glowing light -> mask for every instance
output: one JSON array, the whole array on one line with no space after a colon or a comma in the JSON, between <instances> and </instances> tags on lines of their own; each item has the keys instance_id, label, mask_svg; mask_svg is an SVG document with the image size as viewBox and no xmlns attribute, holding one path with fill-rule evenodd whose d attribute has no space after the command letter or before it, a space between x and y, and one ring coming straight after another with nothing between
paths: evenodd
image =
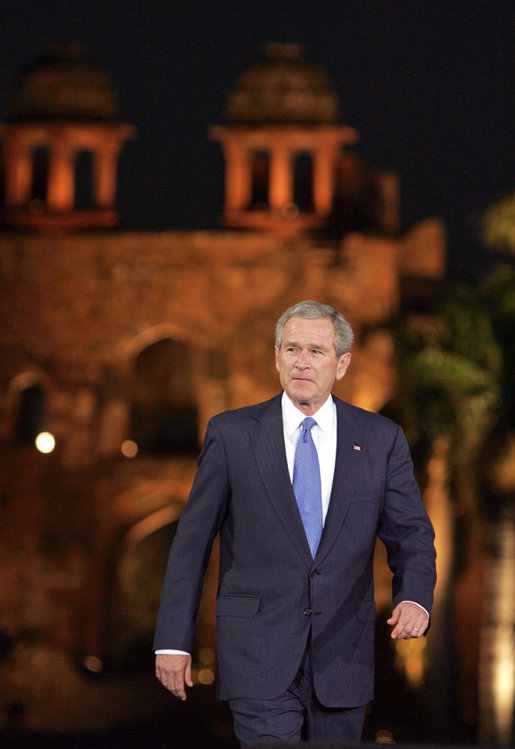
<instances>
[{"instance_id":1,"label":"glowing light","mask_svg":"<svg viewBox=\"0 0 515 749\"><path fill-rule=\"evenodd\" d=\"M201 663L206 666L210 666L214 664L215 658L215 654L213 650L207 647L200 648L198 658Z\"/></svg>"},{"instance_id":2,"label":"glowing light","mask_svg":"<svg viewBox=\"0 0 515 749\"><path fill-rule=\"evenodd\" d=\"M418 689L422 684L424 679L425 667L425 655L426 643L425 639L419 638L405 640L395 640L395 646L396 654L395 661L396 667L401 671L403 671L412 689Z\"/></svg>"},{"instance_id":3,"label":"glowing light","mask_svg":"<svg viewBox=\"0 0 515 749\"><path fill-rule=\"evenodd\" d=\"M83 661L85 668L94 673L100 673L103 669L103 662L98 657L93 655L85 656L84 661Z\"/></svg>"},{"instance_id":4,"label":"glowing light","mask_svg":"<svg viewBox=\"0 0 515 749\"><path fill-rule=\"evenodd\" d=\"M515 524L509 515L502 526L499 536L499 556L490 561L490 571L489 622L485 625L483 635L483 652L484 688L482 697L485 729L491 719L487 717L491 709L495 733L495 737L499 744L509 744L513 728L513 708L515 700L515 634L513 628L513 603L515 599L515 578L513 574L513 560L515 556Z\"/></svg>"},{"instance_id":5,"label":"glowing light","mask_svg":"<svg viewBox=\"0 0 515 749\"><path fill-rule=\"evenodd\" d=\"M35 440L35 444L38 451L44 454L50 454L54 449L56 444L54 436L48 432L42 432L37 435Z\"/></svg>"},{"instance_id":6,"label":"glowing light","mask_svg":"<svg viewBox=\"0 0 515 749\"><path fill-rule=\"evenodd\" d=\"M198 671L197 678L198 682L205 685L209 685L213 683L215 678L214 672L208 668L203 668Z\"/></svg>"},{"instance_id":7,"label":"glowing light","mask_svg":"<svg viewBox=\"0 0 515 749\"><path fill-rule=\"evenodd\" d=\"M138 453L138 447L137 443L132 440L125 440L121 446L121 451L125 458L134 458Z\"/></svg>"},{"instance_id":8,"label":"glowing light","mask_svg":"<svg viewBox=\"0 0 515 749\"><path fill-rule=\"evenodd\" d=\"M393 736L391 732L385 729L381 729L377 732L376 739L376 744L393 744L394 742Z\"/></svg>"},{"instance_id":9,"label":"glowing light","mask_svg":"<svg viewBox=\"0 0 515 749\"><path fill-rule=\"evenodd\" d=\"M505 624L497 627L494 649L493 680L496 703L498 723L503 734L507 733L507 728L511 722L515 692L514 644L511 626Z\"/></svg>"},{"instance_id":10,"label":"glowing light","mask_svg":"<svg viewBox=\"0 0 515 749\"><path fill-rule=\"evenodd\" d=\"M294 220L298 218L299 214L299 210L298 206L294 203L290 202L281 207L281 211L283 218L287 220Z\"/></svg>"}]
</instances>

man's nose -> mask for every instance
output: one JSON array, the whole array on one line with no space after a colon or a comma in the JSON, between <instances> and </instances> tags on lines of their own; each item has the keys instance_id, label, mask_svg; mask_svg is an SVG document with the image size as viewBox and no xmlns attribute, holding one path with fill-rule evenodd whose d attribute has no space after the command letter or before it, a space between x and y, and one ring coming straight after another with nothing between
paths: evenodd
<instances>
[{"instance_id":1,"label":"man's nose","mask_svg":"<svg viewBox=\"0 0 515 749\"><path fill-rule=\"evenodd\" d=\"M309 360L306 352L302 351L298 355L296 364L298 368L299 367L303 368L309 366Z\"/></svg>"}]
</instances>

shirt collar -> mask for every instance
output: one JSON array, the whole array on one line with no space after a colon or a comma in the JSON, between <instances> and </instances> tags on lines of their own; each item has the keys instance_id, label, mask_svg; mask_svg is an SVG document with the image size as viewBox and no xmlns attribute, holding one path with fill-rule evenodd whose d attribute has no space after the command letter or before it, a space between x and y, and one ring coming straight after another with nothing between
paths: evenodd
<instances>
[{"instance_id":1,"label":"shirt collar","mask_svg":"<svg viewBox=\"0 0 515 749\"><path fill-rule=\"evenodd\" d=\"M285 392L283 392L281 404L282 408L283 423L288 436L292 437L302 422L307 417L292 402ZM328 434L332 432L334 424L335 414L335 409L332 395L329 396L322 406L312 415L320 429Z\"/></svg>"}]
</instances>

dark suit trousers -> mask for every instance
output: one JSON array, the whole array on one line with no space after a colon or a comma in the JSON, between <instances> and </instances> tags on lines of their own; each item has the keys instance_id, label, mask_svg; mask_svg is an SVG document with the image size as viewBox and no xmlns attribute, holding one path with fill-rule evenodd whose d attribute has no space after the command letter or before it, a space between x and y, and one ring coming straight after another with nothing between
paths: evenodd
<instances>
[{"instance_id":1,"label":"dark suit trousers","mask_svg":"<svg viewBox=\"0 0 515 749\"><path fill-rule=\"evenodd\" d=\"M229 704L233 714L235 733L243 749L270 741L328 741L332 740L360 742L366 711L366 705L354 708L326 708L318 701L314 692L312 675L310 646L309 642L300 667L293 682L286 691L272 700L241 698L230 700Z\"/></svg>"}]
</instances>

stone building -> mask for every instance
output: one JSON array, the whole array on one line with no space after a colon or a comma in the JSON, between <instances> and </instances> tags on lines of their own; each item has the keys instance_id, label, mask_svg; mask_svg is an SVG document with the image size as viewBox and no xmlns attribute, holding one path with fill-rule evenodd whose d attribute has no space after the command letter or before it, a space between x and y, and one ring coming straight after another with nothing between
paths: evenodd
<instances>
[{"instance_id":1,"label":"stone building","mask_svg":"<svg viewBox=\"0 0 515 749\"><path fill-rule=\"evenodd\" d=\"M209 134L222 145L226 167L222 229L207 231L122 232L105 230L115 223L116 158L125 140L136 135L132 127L121 120L107 76L76 48L54 49L25 72L16 84L2 129L5 196L0 239L0 553L4 561L0 594L0 630L12 645L29 636L93 670L133 665L149 645L169 542L190 487L205 426L212 413L269 398L279 389L273 361L273 327L281 311L300 299L315 298L334 305L348 317L357 332L352 368L336 389L338 395L364 408L379 410L392 396L395 380L393 345L386 326L401 310L423 309L424 295L444 274L444 233L439 221L426 221L402 236L398 232L398 181L396 175L364 168L356 150L358 132L339 122L338 101L325 76L294 45L274 45L241 76L229 98L225 122ZM216 551L207 581L199 624L199 645L213 649L212 605L215 593ZM53 436L56 448L47 453L37 450L34 439L43 432ZM27 710L28 725L43 725L45 720Z\"/></svg>"}]
</instances>

